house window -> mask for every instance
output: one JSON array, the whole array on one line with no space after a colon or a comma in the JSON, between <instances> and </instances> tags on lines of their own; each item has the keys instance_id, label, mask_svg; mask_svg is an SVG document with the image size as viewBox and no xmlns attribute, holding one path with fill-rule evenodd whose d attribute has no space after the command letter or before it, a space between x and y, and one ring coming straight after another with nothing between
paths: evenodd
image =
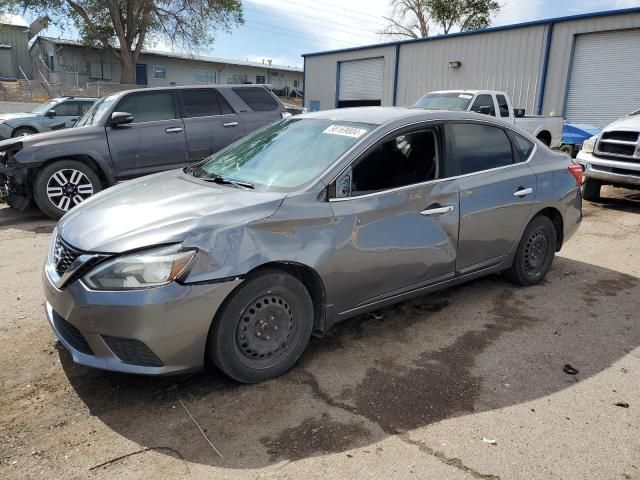
<instances>
[{"instance_id":1,"label":"house window","mask_svg":"<svg viewBox=\"0 0 640 480\"><path fill-rule=\"evenodd\" d=\"M257 75L256 78L256 84L264 84L266 83L264 75Z\"/></svg>"},{"instance_id":2,"label":"house window","mask_svg":"<svg viewBox=\"0 0 640 480\"><path fill-rule=\"evenodd\" d=\"M212 84L216 82L215 72L206 70L195 69L193 73L194 82L199 83L208 84Z\"/></svg>"},{"instance_id":3,"label":"house window","mask_svg":"<svg viewBox=\"0 0 640 480\"><path fill-rule=\"evenodd\" d=\"M247 75L240 74L236 74L228 73L226 76L227 84L243 84L247 83Z\"/></svg>"},{"instance_id":4,"label":"house window","mask_svg":"<svg viewBox=\"0 0 640 480\"><path fill-rule=\"evenodd\" d=\"M294 80L293 82L293 86L295 89L299 88L299 80Z\"/></svg>"},{"instance_id":5,"label":"house window","mask_svg":"<svg viewBox=\"0 0 640 480\"><path fill-rule=\"evenodd\" d=\"M153 78L156 79L165 79L166 77L166 66L154 65L153 70Z\"/></svg>"}]
</instances>

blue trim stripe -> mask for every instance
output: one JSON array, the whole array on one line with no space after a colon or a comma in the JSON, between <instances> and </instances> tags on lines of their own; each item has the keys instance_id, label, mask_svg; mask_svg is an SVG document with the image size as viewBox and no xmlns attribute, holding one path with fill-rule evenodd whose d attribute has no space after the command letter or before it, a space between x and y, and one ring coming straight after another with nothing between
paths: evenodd
<instances>
[{"instance_id":1,"label":"blue trim stripe","mask_svg":"<svg viewBox=\"0 0 640 480\"><path fill-rule=\"evenodd\" d=\"M552 42L554 23L550 23L548 28L545 51L544 56L542 72L541 77L541 84L538 99L537 111L537 115L542 115L543 105L546 87L546 80L549 62L550 53Z\"/></svg>"},{"instance_id":2,"label":"blue trim stripe","mask_svg":"<svg viewBox=\"0 0 640 480\"><path fill-rule=\"evenodd\" d=\"M374 44L356 47L303 54L302 57L310 57L323 55L357 51L375 48L385 47L438 40L440 39L482 34L542 25L548 25L561 22L626 14L640 13L640 7L634 7L630 8L597 12L533 21L503 26L493 27L485 29L455 33L451 34L392 42Z\"/></svg>"}]
</instances>

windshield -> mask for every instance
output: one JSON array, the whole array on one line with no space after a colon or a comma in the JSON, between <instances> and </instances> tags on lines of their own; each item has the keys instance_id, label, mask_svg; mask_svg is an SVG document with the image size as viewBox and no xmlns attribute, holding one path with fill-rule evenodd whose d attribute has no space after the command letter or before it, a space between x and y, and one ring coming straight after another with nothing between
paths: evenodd
<instances>
[{"instance_id":1,"label":"windshield","mask_svg":"<svg viewBox=\"0 0 640 480\"><path fill-rule=\"evenodd\" d=\"M32 110L31 113L42 114L43 114L55 108L55 106L60 102L57 100L51 100L47 102L40 105L39 105Z\"/></svg>"},{"instance_id":2,"label":"windshield","mask_svg":"<svg viewBox=\"0 0 640 480\"><path fill-rule=\"evenodd\" d=\"M100 99L88 110L85 113L76 123L74 127L93 125L100 123L100 122L106 113L117 99L117 93Z\"/></svg>"},{"instance_id":3,"label":"windshield","mask_svg":"<svg viewBox=\"0 0 640 480\"><path fill-rule=\"evenodd\" d=\"M312 119L287 119L266 127L250 135L210 158L193 170L194 176L213 179L221 177L231 180L259 185L268 190L294 190L312 181L374 127L368 124Z\"/></svg>"},{"instance_id":4,"label":"windshield","mask_svg":"<svg viewBox=\"0 0 640 480\"><path fill-rule=\"evenodd\" d=\"M451 92L447 93L428 93L415 103L414 107L435 110L466 111L473 97L473 95L460 92Z\"/></svg>"}]
</instances>

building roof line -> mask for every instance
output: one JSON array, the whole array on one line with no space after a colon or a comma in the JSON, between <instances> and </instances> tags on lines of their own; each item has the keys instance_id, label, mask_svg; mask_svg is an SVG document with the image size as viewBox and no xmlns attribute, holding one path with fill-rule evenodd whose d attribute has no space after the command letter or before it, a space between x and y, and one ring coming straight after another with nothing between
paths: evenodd
<instances>
[{"instance_id":1,"label":"building roof line","mask_svg":"<svg viewBox=\"0 0 640 480\"><path fill-rule=\"evenodd\" d=\"M142 50L141 54L146 55L150 55L170 58L199 61L209 63L218 63L241 66L245 66L261 68L268 68L274 70L288 71L302 73L302 69L298 67L287 66L281 65L237 60L224 58L179 53L167 52L155 50ZM79 41L67 39L44 36L39 35L35 40L34 45L39 38L60 45L66 45L87 48L87 45ZM99 50L101 49L97 47L92 47Z\"/></svg>"},{"instance_id":2,"label":"building roof line","mask_svg":"<svg viewBox=\"0 0 640 480\"><path fill-rule=\"evenodd\" d=\"M401 45L439 40L451 38L497 32L542 25L549 25L562 22L593 18L635 13L640 13L640 7L629 8L586 13L547 19L536 20L515 24L492 27L476 30L439 35L428 37L379 43L347 48L302 54L302 57L311 57L323 55L334 54Z\"/></svg>"}]
</instances>

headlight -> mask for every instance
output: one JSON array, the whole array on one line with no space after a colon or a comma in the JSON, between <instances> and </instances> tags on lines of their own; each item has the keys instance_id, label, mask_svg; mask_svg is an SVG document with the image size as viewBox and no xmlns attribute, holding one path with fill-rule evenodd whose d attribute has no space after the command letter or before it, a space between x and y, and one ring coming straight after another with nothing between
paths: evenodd
<instances>
[{"instance_id":1,"label":"headlight","mask_svg":"<svg viewBox=\"0 0 640 480\"><path fill-rule=\"evenodd\" d=\"M584 142L581 150L585 153L589 153L587 154L593 153L598 137L597 136L593 136Z\"/></svg>"},{"instance_id":2,"label":"headlight","mask_svg":"<svg viewBox=\"0 0 640 480\"><path fill-rule=\"evenodd\" d=\"M173 245L139 252L115 258L100 264L83 277L85 282L90 288L97 290L120 290L141 289L165 285L180 277L196 254L196 250L181 251L180 245Z\"/></svg>"}]
</instances>

